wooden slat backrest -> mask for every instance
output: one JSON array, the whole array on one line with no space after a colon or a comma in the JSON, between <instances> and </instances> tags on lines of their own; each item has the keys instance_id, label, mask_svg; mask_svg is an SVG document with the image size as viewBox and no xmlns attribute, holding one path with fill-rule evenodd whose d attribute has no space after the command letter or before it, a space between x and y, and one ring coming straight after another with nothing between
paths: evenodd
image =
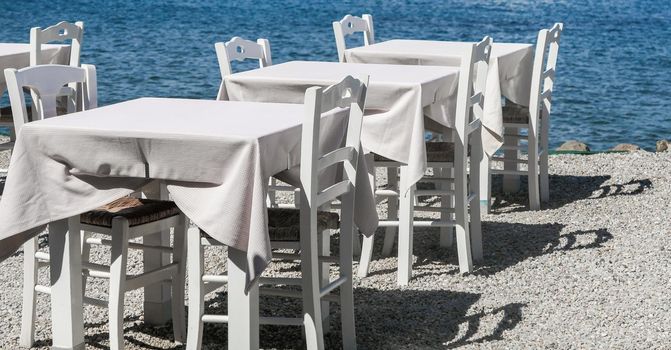
<instances>
[{"instance_id":1,"label":"wooden slat backrest","mask_svg":"<svg viewBox=\"0 0 671 350\"><path fill-rule=\"evenodd\" d=\"M258 59L260 67L270 66L272 62L269 40L265 39L259 39L255 42L238 37L234 37L226 43L221 42L215 43L215 48L217 55L221 73L222 79L231 74L232 74L231 62L235 60L241 62L247 59Z\"/></svg>"},{"instance_id":2,"label":"wooden slat backrest","mask_svg":"<svg viewBox=\"0 0 671 350\"><path fill-rule=\"evenodd\" d=\"M84 100L82 104L84 109L89 109L97 107L97 84L95 67L91 65L82 65L82 67L76 67L60 65L38 65L17 70L12 68L5 69L5 75L14 121L15 129L17 134L24 124L32 121L27 111L23 88L29 88L32 93L33 105L37 112L33 114L33 118L42 119L53 117L57 115L57 98L61 96L60 92L65 85L75 83L78 88L76 98Z\"/></svg>"},{"instance_id":3,"label":"wooden slat backrest","mask_svg":"<svg viewBox=\"0 0 671 350\"><path fill-rule=\"evenodd\" d=\"M533 68L529 106L530 116L530 121L536 121L540 118L549 118L551 107L552 91L553 91L560 39L563 29L563 23L556 23L551 29L543 29L539 31L535 52Z\"/></svg>"},{"instance_id":4,"label":"wooden slat backrest","mask_svg":"<svg viewBox=\"0 0 671 350\"><path fill-rule=\"evenodd\" d=\"M339 59L339 62L345 62L344 52L346 49L346 37L355 33L363 32L364 36L364 45L370 45L375 43L373 21L371 14L365 14L360 17L353 16L348 13L342 20L333 22L333 27Z\"/></svg>"},{"instance_id":5,"label":"wooden slat backrest","mask_svg":"<svg viewBox=\"0 0 671 350\"><path fill-rule=\"evenodd\" d=\"M317 208L320 202L324 203L334 198L319 199L320 193L319 189L326 186L319 183L319 174L321 170L340 163L344 165L343 181L347 181L351 191L355 187L357 166L359 157L362 120L368 81L368 76L357 79L347 75L340 83L325 88L319 87L308 88L305 95L305 106L306 114L303 124L301 150L301 172L302 194L307 202L305 207ZM332 111L339 108L349 108L349 113L346 138L344 146L325 155L319 154L321 115L326 112Z\"/></svg>"},{"instance_id":6,"label":"wooden slat backrest","mask_svg":"<svg viewBox=\"0 0 671 350\"><path fill-rule=\"evenodd\" d=\"M41 53L43 44L58 42L64 42L71 39L69 65L76 67L80 67L80 56L83 37L83 22L80 21L73 23L62 21L55 25L43 29L39 27L32 28L30 32L30 66L44 64Z\"/></svg>"}]
</instances>

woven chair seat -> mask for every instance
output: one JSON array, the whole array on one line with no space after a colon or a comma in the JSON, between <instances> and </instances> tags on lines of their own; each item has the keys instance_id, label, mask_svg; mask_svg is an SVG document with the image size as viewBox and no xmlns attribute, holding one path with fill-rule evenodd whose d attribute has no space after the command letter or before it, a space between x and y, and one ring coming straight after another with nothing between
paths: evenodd
<instances>
[{"instance_id":1,"label":"woven chair seat","mask_svg":"<svg viewBox=\"0 0 671 350\"><path fill-rule=\"evenodd\" d=\"M179 210L174 202L170 201L153 200L128 197L123 197L108 204L85 213L81 214L80 219L81 223L97 226L111 228L113 219L119 216L123 217L129 221L129 226L137 226L157 221L180 214Z\"/></svg>"},{"instance_id":2,"label":"woven chair seat","mask_svg":"<svg viewBox=\"0 0 671 350\"><path fill-rule=\"evenodd\" d=\"M300 241L300 209L268 208L268 214L269 232L271 241ZM318 211L317 218L318 230L322 231L326 229L337 229L339 226L339 214L325 211Z\"/></svg>"},{"instance_id":3,"label":"woven chair seat","mask_svg":"<svg viewBox=\"0 0 671 350\"><path fill-rule=\"evenodd\" d=\"M394 161L378 154L374 153L373 155L374 157L374 161L383 162L394 162Z\"/></svg>"},{"instance_id":4,"label":"woven chair seat","mask_svg":"<svg viewBox=\"0 0 671 350\"><path fill-rule=\"evenodd\" d=\"M295 242L300 241L300 209L273 208L269 208L268 213L269 233L271 241L286 241ZM318 230L322 231L326 229L337 229L339 226L339 214L331 212L318 211L317 217L318 221ZM208 238L212 238L205 232L200 230L201 235Z\"/></svg>"},{"instance_id":5,"label":"woven chair seat","mask_svg":"<svg viewBox=\"0 0 671 350\"><path fill-rule=\"evenodd\" d=\"M503 116L503 123L524 124L528 124L530 116L528 108L517 104L508 103L502 108Z\"/></svg>"}]
</instances>

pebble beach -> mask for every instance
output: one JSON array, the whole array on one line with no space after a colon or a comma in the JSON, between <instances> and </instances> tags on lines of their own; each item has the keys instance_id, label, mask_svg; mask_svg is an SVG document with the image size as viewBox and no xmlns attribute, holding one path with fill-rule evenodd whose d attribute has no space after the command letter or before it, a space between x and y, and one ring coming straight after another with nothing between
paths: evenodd
<instances>
[{"instance_id":1,"label":"pebble beach","mask_svg":"<svg viewBox=\"0 0 671 350\"><path fill-rule=\"evenodd\" d=\"M541 211L528 211L524 179L519 194L501 194L501 179L494 179L493 192L496 198L490 214L483 215L484 261L477 265L472 275L459 275L455 247L440 248L437 229L415 229L413 278L407 287L396 286L397 257L381 257L382 233L378 238L369 277L355 280L355 302L359 349L438 349L453 348L476 349L522 348L579 349L646 349L671 347L671 304L668 290L671 285L671 231L668 202L671 197L671 152L640 152L585 155L555 155L550 157L550 178L551 200ZM23 255L20 251L0 264L0 349L18 349L21 318ZM126 349L182 349L173 342L171 326L155 327L143 323L141 291L126 293L125 343ZM107 310L85 305L86 348L101 349L108 347ZM300 327L261 326L261 344L263 348L291 349L303 347ZM49 349L51 334L48 297L42 294L38 299L38 318L35 349ZM261 307L263 315L291 316L301 312L298 300L262 296ZM202 349L226 349L226 325L206 324ZM226 288L209 295L206 305L209 313L226 313ZM207 252L206 261L210 271L225 272L225 248ZM328 348L340 348L338 307L332 306L331 330L326 339ZM270 266L267 275L297 275L296 264L278 263ZM108 291L106 281L90 279L87 295L104 297ZM128 263L132 272L142 271L140 252L133 252ZM110 253L102 247L92 251L93 260L107 261ZM0 169L7 166L8 152L0 152ZM41 271L42 282L47 282L47 271Z\"/></svg>"}]
</instances>

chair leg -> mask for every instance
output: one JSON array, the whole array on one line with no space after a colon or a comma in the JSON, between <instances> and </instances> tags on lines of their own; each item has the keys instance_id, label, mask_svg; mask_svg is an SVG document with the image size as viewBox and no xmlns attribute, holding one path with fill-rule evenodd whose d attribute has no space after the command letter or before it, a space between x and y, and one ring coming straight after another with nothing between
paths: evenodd
<instances>
[{"instance_id":1,"label":"chair leg","mask_svg":"<svg viewBox=\"0 0 671 350\"><path fill-rule=\"evenodd\" d=\"M540 210L539 178L538 167L539 163L538 150L538 137L537 126L530 125L528 133L528 181L529 203L530 210Z\"/></svg>"},{"instance_id":2,"label":"chair leg","mask_svg":"<svg viewBox=\"0 0 671 350\"><path fill-rule=\"evenodd\" d=\"M398 260L398 274L397 279L399 285L407 285L412 275L413 251L413 220L414 190L415 186L414 184L404 193L400 193L399 224ZM407 179L407 166L401 166L401 184L404 184Z\"/></svg>"},{"instance_id":3,"label":"chair leg","mask_svg":"<svg viewBox=\"0 0 671 350\"><path fill-rule=\"evenodd\" d=\"M549 177L548 173L549 169L548 159L549 145L549 116L546 116L540 123L541 125L540 142L542 153L540 156L540 196L541 202L546 203L549 201Z\"/></svg>"},{"instance_id":4,"label":"chair leg","mask_svg":"<svg viewBox=\"0 0 671 350\"><path fill-rule=\"evenodd\" d=\"M36 298L35 285L37 284L38 270L38 265L34 254L37 252L38 240L36 236L26 242L23 246L24 250L24 276L22 314L22 320L20 342L20 346L31 348L34 342L34 332L36 312Z\"/></svg>"},{"instance_id":5,"label":"chair leg","mask_svg":"<svg viewBox=\"0 0 671 350\"><path fill-rule=\"evenodd\" d=\"M323 328L321 313L318 251L317 241L310 227L316 227L316 223L312 222L316 216L314 212L310 215L305 213L315 209L302 207L301 210L301 233L300 237L301 255L302 286L303 306L303 322L306 340L307 348L320 350L324 349ZM343 203L343 211L347 210L345 208L346 204Z\"/></svg>"},{"instance_id":6,"label":"chair leg","mask_svg":"<svg viewBox=\"0 0 671 350\"><path fill-rule=\"evenodd\" d=\"M331 232L334 230L327 229L320 233L318 245L319 245L319 256L330 256L331 251L330 244ZM320 267L320 287L324 287L328 285L330 281L330 262L323 262L319 263ZM321 305L322 319L324 327L324 332L328 333L330 326L330 303L326 300L322 300Z\"/></svg>"},{"instance_id":7,"label":"chair leg","mask_svg":"<svg viewBox=\"0 0 671 350\"><path fill-rule=\"evenodd\" d=\"M192 350L201 350L203 326L202 317L204 313L204 292L202 280L204 265L203 248L201 245L201 238L199 229L190 229L186 236L187 246L189 281L188 320L187 349Z\"/></svg>"},{"instance_id":8,"label":"chair leg","mask_svg":"<svg viewBox=\"0 0 671 350\"><path fill-rule=\"evenodd\" d=\"M393 246L396 236L396 227L387 227L385 230L385 235L382 252L382 256L389 256L392 254ZM387 212L387 220L398 220L399 197L388 197ZM398 167L387 167L387 173L388 185L389 189L398 189Z\"/></svg>"},{"instance_id":9,"label":"chair leg","mask_svg":"<svg viewBox=\"0 0 671 350\"><path fill-rule=\"evenodd\" d=\"M87 239L91 237L91 232L83 231L81 239L81 249L82 263L90 262L90 255L91 245L87 243ZM82 296L85 297L86 293L87 280L88 278L86 274L82 274Z\"/></svg>"},{"instance_id":10,"label":"chair leg","mask_svg":"<svg viewBox=\"0 0 671 350\"><path fill-rule=\"evenodd\" d=\"M340 287L341 326L342 330L343 349L356 349L356 339L355 322L352 271L352 240L355 231L352 224L353 220L353 210L352 205L343 206L342 215L342 224L340 234L340 276L346 276L347 280ZM351 192L342 197L343 203L354 203L354 194Z\"/></svg>"},{"instance_id":11,"label":"chair leg","mask_svg":"<svg viewBox=\"0 0 671 350\"><path fill-rule=\"evenodd\" d=\"M440 227L440 247L451 247L453 243L454 229L451 227ZM444 195L440 197L440 208L452 208L453 206L452 202L454 197L451 195ZM434 177L436 172L438 176L444 178L449 177L450 173L450 169L442 168L434 168ZM440 219L444 221L448 220L452 218L452 214L444 211L440 213ZM448 183L442 183L439 188L443 190L451 189L452 185Z\"/></svg>"},{"instance_id":12,"label":"chair leg","mask_svg":"<svg viewBox=\"0 0 671 350\"><path fill-rule=\"evenodd\" d=\"M124 345L123 328L124 307L128 242L129 226L128 221L121 217L117 217L113 219L111 236L112 240L110 277L109 298L109 335L110 349L117 350L123 349Z\"/></svg>"},{"instance_id":13,"label":"chair leg","mask_svg":"<svg viewBox=\"0 0 671 350\"><path fill-rule=\"evenodd\" d=\"M455 212L456 230L457 248L460 271L462 274L472 272L471 244L467 211L467 194L466 153L463 146L457 145L455 155L455 166L454 170L455 174L454 178L455 186Z\"/></svg>"},{"instance_id":14,"label":"chair leg","mask_svg":"<svg viewBox=\"0 0 671 350\"><path fill-rule=\"evenodd\" d=\"M481 222L481 206L478 199L481 196L479 192L482 187L479 181L484 177L479 173L482 169L482 162L487 159L482 147L481 134L478 132L474 132L471 140L470 173L468 184L469 188L468 193L475 193L475 198L469 203L467 203L470 214L470 237L473 260L478 261L483 260L483 248Z\"/></svg>"},{"instance_id":15,"label":"chair leg","mask_svg":"<svg viewBox=\"0 0 671 350\"><path fill-rule=\"evenodd\" d=\"M180 214L179 223L174 229L173 256L173 263L178 263L178 271L172 278L172 292L171 305L173 329L174 338L175 342L181 344L186 340L185 317L185 309L184 304L185 298L184 293L185 287L186 253L186 236L188 228L188 221L184 214Z\"/></svg>"}]
</instances>

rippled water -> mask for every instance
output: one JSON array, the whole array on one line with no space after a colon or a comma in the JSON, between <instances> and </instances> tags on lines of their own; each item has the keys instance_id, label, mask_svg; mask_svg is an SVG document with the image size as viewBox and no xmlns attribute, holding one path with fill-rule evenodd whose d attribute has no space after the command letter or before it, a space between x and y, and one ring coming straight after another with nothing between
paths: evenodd
<instances>
[{"instance_id":1,"label":"rippled water","mask_svg":"<svg viewBox=\"0 0 671 350\"><path fill-rule=\"evenodd\" d=\"M109 1L0 1L0 42L28 42L30 26L47 26L62 20L83 20L86 26L82 61L97 65L100 100L105 104L142 96L165 96L207 98L215 98L220 79L213 44L237 35L248 38L266 37L271 41L274 63L297 59L336 60L336 51L330 23L346 14L372 13L375 19L376 39L411 38L475 41L488 34L496 41L534 42L539 29L560 21L565 22L553 108L552 143L554 147L568 138L587 141L593 149L606 149L620 142L633 142L650 149L658 138L671 138L671 0L627 1L484 1L473 0L337 2L323 1L222 1L218 0L146 1L125 0Z\"/></svg>"}]
</instances>

